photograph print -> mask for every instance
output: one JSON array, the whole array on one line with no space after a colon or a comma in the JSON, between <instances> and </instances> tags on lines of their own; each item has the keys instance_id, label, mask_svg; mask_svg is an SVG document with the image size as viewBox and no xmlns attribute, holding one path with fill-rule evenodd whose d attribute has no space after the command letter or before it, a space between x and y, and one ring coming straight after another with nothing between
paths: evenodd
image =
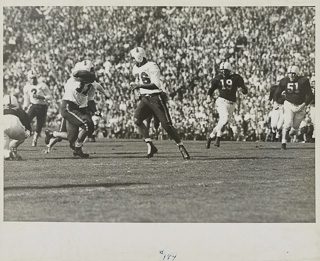
<instances>
[{"instance_id":1,"label":"photograph print","mask_svg":"<svg viewBox=\"0 0 320 261\"><path fill-rule=\"evenodd\" d=\"M130 223L316 223L315 182L315 87L315 6L20 6L3 6L3 116L1 120L4 132L3 155L3 222L73 222Z\"/></svg>"}]
</instances>

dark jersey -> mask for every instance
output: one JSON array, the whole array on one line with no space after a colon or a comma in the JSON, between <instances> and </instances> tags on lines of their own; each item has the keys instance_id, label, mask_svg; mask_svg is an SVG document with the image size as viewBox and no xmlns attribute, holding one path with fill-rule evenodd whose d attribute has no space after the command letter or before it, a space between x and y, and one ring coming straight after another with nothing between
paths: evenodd
<instances>
[{"instance_id":1,"label":"dark jersey","mask_svg":"<svg viewBox=\"0 0 320 261\"><path fill-rule=\"evenodd\" d=\"M272 85L270 89L269 101L272 101L274 97L274 94L276 90L278 87L278 85ZM281 95L276 102L280 104L283 104L285 99L285 95L281 94Z\"/></svg>"},{"instance_id":2,"label":"dark jersey","mask_svg":"<svg viewBox=\"0 0 320 261\"><path fill-rule=\"evenodd\" d=\"M289 101L291 103L299 105L303 103L307 105L311 102L313 98L313 94L311 88L308 78L302 76L298 76L292 81L290 81L289 77L284 77L286 78L281 79L278 87L274 95L274 100L278 100L282 92L285 91L285 100Z\"/></svg>"},{"instance_id":3,"label":"dark jersey","mask_svg":"<svg viewBox=\"0 0 320 261\"><path fill-rule=\"evenodd\" d=\"M236 102L236 95L237 89L238 87L245 88L244 81L242 77L238 74L231 74L225 77L222 76L224 75L218 74L213 80L211 84L211 88L208 91L208 95L211 96L216 89L219 89L219 97L223 98L230 101Z\"/></svg>"},{"instance_id":4,"label":"dark jersey","mask_svg":"<svg viewBox=\"0 0 320 261\"><path fill-rule=\"evenodd\" d=\"M4 109L3 113L5 114L3 115L10 115L8 114L14 115L18 117L20 121L25 127L27 129L30 131L31 131L31 125L29 117L27 113L23 110L19 108L17 109Z\"/></svg>"}]
</instances>

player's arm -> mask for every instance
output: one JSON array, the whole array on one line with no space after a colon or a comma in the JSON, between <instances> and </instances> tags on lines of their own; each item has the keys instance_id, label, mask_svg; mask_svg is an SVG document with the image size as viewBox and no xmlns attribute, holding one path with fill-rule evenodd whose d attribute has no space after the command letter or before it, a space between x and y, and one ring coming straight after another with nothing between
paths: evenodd
<instances>
[{"instance_id":1,"label":"player's arm","mask_svg":"<svg viewBox=\"0 0 320 261\"><path fill-rule=\"evenodd\" d=\"M246 86L242 77L239 77L239 86L241 87L242 91L242 93L246 95L247 93L248 95L248 87Z\"/></svg>"},{"instance_id":2,"label":"player's arm","mask_svg":"<svg viewBox=\"0 0 320 261\"><path fill-rule=\"evenodd\" d=\"M285 90L285 86L280 82L277 88L274 93L273 98L274 101L276 102L280 101L278 100L281 99L281 95L284 90Z\"/></svg>"},{"instance_id":3,"label":"player's arm","mask_svg":"<svg viewBox=\"0 0 320 261\"><path fill-rule=\"evenodd\" d=\"M211 83L211 87L209 89L207 93L207 101L208 103L211 102L211 98L214 92L218 87L218 80L214 78L212 82Z\"/></svg>"},{"instance_id":4,"label":"player's arm","mask_svg":"<svg viewBox=\"0 0 320 261\"><path fill-rule=\"evenodd\" d=\"M309 80L307 78L306 85L306 91L305 104L306 106L310 104L315 98L313 93L311 87Z\"/></svg>"},{"instance_id":5,"label":"player's arm","mask_svg":"<svg viewBox=\"0 0 320 261\"><path fill-rule=\"evenodd\" d=\"M90 72L86 70L77 70L73 72L72 71L72 76L78 80L85 83L92 83L96 80L96 76L94 72Z\"/></svg>"},{"instance_id":6,"label":"player's arm","mask_svg":"<svg viewBox=\"0 0 320 261\"><path fill-rule=\"evenodd\" d=\"M42 96L41 95L41 99L43 97L43 99L47 100L47 101L52 99L53 97L51 92L48 86L46 85L44 85L43 91L44 95Z\"/></svg>"},{"instance_id":7,"label":"player's arm","mask_svg":"<svg viewBox=\"0 0 320 261\"><path fill-rule=\"evenodd\" d=\"M105 99L109 99L109 95L108 94L106 91L100 84L96 83L96 90L102 94L107 98Z\"/></svg>"}]
</instances>

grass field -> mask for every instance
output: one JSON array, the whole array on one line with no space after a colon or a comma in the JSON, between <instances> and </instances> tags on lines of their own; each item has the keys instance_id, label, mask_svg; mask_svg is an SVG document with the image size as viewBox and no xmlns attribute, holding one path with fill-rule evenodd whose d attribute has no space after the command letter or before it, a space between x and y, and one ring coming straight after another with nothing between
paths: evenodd
<instances>
[{"instance_id":1,"label":"grass field","mask_svg":"<svg viewBox=\"0 0 320 261\"><path fill-rule=\"evenodd\" d=\"M174 141L154 141L160 152L151 159L146 159L146 146L142 140L117 140L101 139L94 143L85 143L84 151L90 153L90 159L82 159L74 157L66 142L58 143L50 154L41 154L45 142L40 139L38 147L32 147L30 138L21 147L19 152L24 161L4 163L4 221L97 222L127 222L196 223L264 223L315 222L315 144L289 143L287 151L281 151L279 143L264 142L222 142L220 148L205 149L205 141L184 141L191 157L191 161L184 161Z\"/></svg>"}]
</instances>

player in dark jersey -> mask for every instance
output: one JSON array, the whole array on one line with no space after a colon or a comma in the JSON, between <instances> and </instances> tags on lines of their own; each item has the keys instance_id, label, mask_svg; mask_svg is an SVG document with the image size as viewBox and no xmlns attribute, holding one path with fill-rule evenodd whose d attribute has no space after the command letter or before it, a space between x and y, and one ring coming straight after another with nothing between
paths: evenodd
<instances>
[{"instance_id":1,"label":"player in dark jersey","mask_svg":"<svg viewBox=\"0 0 320 261\"><path fill-rule=\"evenodd\" d=\"M219 96L216 101L216 106L219 116L219 120L217 124L214 128L207 140L206 147L209 150L211 142L216 136L216 141L214 145L219 147L221 138L222 130L228 122L230 117L233 113L235 108L237 88L242 88L242 93L247 94L249 89L245 86L243 78L239 74L231 73L232 69L231 64L227 62L222 62L220 65L220 74L215 77L211 83L211 87L208 91L207 96L207 102L210 103L211 102L211 98L215 90L218 89L219 91Z\"/></svg>"},{"instance_id":2,"label":"player in dark jersey","mask_svg":"<svg viewBox=\"0 0 320 261\"><path fill-rule=\"evenodd\" d=\"M301 122L305 116L306 112L306 106L309 105L313 98L313 95L310 84L309 79L303 76L299 76L299 68L296 66L290 66L287 71L287 76L281 79L278 87L275 92L274 96L274 100L277 101L280 97L282 92L285 91L284 112L284 124L282 134L282 142L281 149L286 149L286 144L289 137L289 131L291 135L297 134Z\"/></svg>"}]
</instances>

